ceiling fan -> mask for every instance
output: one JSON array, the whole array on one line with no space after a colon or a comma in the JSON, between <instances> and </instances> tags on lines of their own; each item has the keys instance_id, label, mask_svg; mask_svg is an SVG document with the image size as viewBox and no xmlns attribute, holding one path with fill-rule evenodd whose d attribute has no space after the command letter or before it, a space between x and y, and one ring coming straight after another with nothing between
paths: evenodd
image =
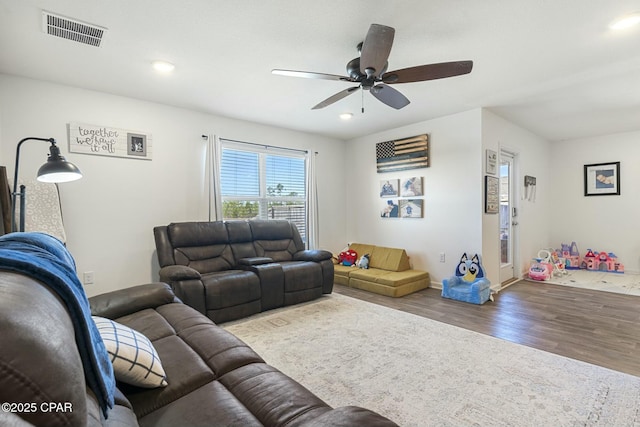
<instances>
[{"instance_id":1,"label":"ceiling fan","mask_svg":"<svg viewBox=\"0 0 640 427\"><path fill-rule=\"evenodd\" d=\"M358 83L360 85L350 87L335 94L314 106L312 109L320 109L328 106L354 93L359 89L368 91L381 102L395 109L401 109L411 102L400 92L388 85L394 84L424 81L456 76L470 73L473 66L473 61L460 61L430 64L418 66L387 72L388 60L393 42L395 32L394 28L378 24L372 24L363 43L358 44L359 57L352 60L346 66L348 76L343 76L323 73L276 69L272 70L273 74L314 79L335 80Z\"/></svg>"}]
</instances>

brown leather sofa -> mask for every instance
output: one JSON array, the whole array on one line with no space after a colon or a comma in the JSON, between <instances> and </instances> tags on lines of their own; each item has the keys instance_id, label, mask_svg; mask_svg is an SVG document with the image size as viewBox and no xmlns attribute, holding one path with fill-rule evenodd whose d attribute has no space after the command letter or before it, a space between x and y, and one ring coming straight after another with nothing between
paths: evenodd
<instances>
[{"instance_id":1,"label":"brown leather sofa","mask_svg":"<svg viewBox=\"0 0 640 427\"><path fill-rule=\"evenodd\" d=\"M102 415L95 396L87 385L70 315L61 299L46 284L19 273L0 270L0 401L10 404L0 410L0 426L168 426L395 426L393 422L371 411L356 407L331 408L303 386L267 364L251 348L195 310L180 302L168 286L162 283L148 284L117 291L90 298L92 314L113 319L145 334L153 343L164 367L169 385L163 388L144 389L117 383L114 408L108 411L106 421Z\"/></svg>"},{"instance_id":2,"label":"brown leather sofa","mask_svg":"<svg viewBox=\"0 0 640 427\"><path fill-rule=\"evenodd\" d=\"M331 253L323 250L307 250L294 223L283 220L251 220L246 221L183 222L154 227L154 234L160 269L160 281L168 283L180 299L217 323L233 320L271 309L311 300L333 291L334 267Z\"/></svg>"}]
</instances>

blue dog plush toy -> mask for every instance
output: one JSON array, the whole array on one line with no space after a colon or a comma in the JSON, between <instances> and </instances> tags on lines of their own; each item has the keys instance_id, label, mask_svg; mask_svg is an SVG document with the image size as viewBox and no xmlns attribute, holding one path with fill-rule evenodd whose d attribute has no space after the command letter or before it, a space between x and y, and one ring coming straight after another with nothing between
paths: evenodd
<instances>
[{"instance_id":1,"label":"blue dog plush toy","mask_svg":"<svg viewBox=\"0 0 640 427\"><path fill-rule=\"evenodd\" d=\"M443 280L442 297L463 301L476 304L482 304L491 298L490 281L484 277L484 269L481 263L479 254L474 255L470 260L465 252L461 258L455 272L455 276Z\"/></svg>"}]
</instances>

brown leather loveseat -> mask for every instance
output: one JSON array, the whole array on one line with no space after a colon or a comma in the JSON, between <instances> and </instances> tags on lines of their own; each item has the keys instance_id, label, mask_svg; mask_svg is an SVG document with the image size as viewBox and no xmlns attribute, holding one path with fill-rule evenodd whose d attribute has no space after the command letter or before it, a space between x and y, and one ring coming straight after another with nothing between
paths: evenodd
<instances>
[{"instance_id":1,"label":"brown leather loveseat","mask_svg":"<svg viewBox=\"0 0 640 427\"><path fill-rule=\"evenodd\" d=\"M180 299L217 323L237 319L271 309L311 300L333 291L334 267L330 252L322 250L307 250L294 223L283 220L251 220L244 221L184 222L155 227L154 234L160 268L160 281L168 283Z\"/></svg>"},{"instance_id":2,"label":"brown leather loveseat","mask_svg":"<svg viewBox=\"0 0 640 427\"><path fill-rule=\"evenodd\" d=\"M140 388L117 381L114 407L107 410L105 418L85 374L84 354L87 350L77 340L78 327L69 303L52 282L35 279L30 274L13 271L17 262L0 254L0 376L0 400L3 404L0 414L0 426L102 426L118 427L137 426L339 426L395 426L391 421L373 412L353 406L333 409L297 382L265 363L260 356L239 339L215 324L211 320L178 300L168 285L161 283L146 284L89 298L91 314L110 319L141 332L153 343L164 369L168 386L157 388Z\"/></svg>"}]
</instances>

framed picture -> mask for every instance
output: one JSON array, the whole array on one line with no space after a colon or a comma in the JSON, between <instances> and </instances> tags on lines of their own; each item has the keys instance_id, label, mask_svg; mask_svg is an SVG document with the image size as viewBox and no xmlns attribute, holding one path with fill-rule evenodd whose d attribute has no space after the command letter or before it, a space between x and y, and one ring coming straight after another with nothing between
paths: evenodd
<instances>
[{"instance_id":1,"label":"framed picture","mask_svg":"<svg viewBox=\"0 0 640 427\"><path fill-rule=\"evenodd\" d=\"M485 176L485 213L490 214L497 214L499 211L499 178L490 176Z\"/></svg>"},{"instance_id":2,"label":"framed picture","mask_svg":"<svg viewBox=\"0 0 640 427\"><path fill-rule=\"evenodd\" d=\"M69 152L93 155L127 158L139 160L152 160L153 148L153 139L150 133L107 126L73 122L67 123L68 129Z\"/></svg>"},{"instance_id":3,"label":"framed picture","mask_svg":"<svg viewBox=\"0 0 640 427\"><path fill-rule=\"evenodd\" d=\"M485 173L491 175L496 175L497 173L497 153L496 151L487 149L486 151L485 168Z\"/></svg>"},{"instance_id":4,"label":"framed picture","mask_svg":"<svg viewBox=\"0 0 640 427\"><path fill-rule=\"evenodd\" d=\"M605 163L584 165L584 195L587 196L614 195L620 195L620 162L613 162L609 163Z\"/></svg>"},{"instance_id":5,"label":"framed picture","mask_svg":"<svg viewBox=\"0 0 640 427\"><path fill-rule=\"evenodd\" d=\"M402 183L400 189L400 197L411 197L422 196L424 195L423 188L423 177L413 177L402 179Z\"/></svg>"},{"instance_id":6,"label":"framed picture","mask_svg":"<svg viewBox=\"0 0 640 427\"><path fill-rule=\"evenodd\" d=\"M147 146L146 135L140 134L131 133L127 133L127 154L133 156L146 157L147 153Z\"/></svg>"},{"instance_id":7,"label":"framed picture","mask_svg":"<svg viewBox=\"0 0 640 427\"><path fill-rule=\"evenodd\" d=\"M381 218L399 218L399 209L398 200L388 199L383 204L380 214Z\"/></svg>"},{"instance_id":8,"label":"framed picture","mask_svg":"<svg viewBox=\"0 0 640 427\"><path fill-rule=\"evenodd\" d=\"M399 190L399 179L389 179L385 180L380 180L380 197L398 197L399 193L398 188Z\"/></svg>"},{"instance_id":9,"label":"framed picture","mask_svg":"<svg viewBox=\"0 0 640 427\"><path fill-rule=\"evenodd\" d=\"M400 218L423 218L423 199L401 199L400 202Z\"/></svg>"}]
</instances>

